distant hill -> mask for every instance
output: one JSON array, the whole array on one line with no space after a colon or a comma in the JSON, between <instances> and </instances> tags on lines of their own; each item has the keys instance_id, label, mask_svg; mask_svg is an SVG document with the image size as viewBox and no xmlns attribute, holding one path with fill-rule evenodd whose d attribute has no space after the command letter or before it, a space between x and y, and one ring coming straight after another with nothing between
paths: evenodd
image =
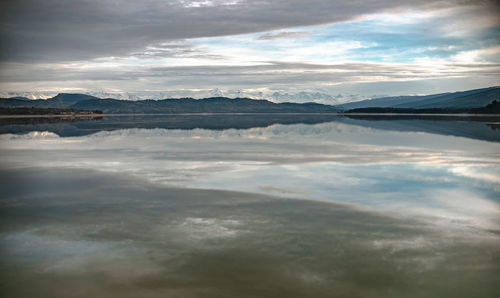
<instances>
[{"instance_id":1,"label":"distant hill","mask_svg":"<svg viewBox=\"0 0 500 298\"><path fill-rule=\"evenodd\" d=\"M339 111L339 109L333 106L314 103L275 103L265 100L257 100L246 98L234 98L216 97L201 99L186 98L176 99L152 100L144 100L134 101L113 99L109 98L103 99L88 95L80 94L60 94L54 97L44 100L32 100L20 98L6 98L0 99L0 107L68 108L82 110L99 110L109 114L112 113L120 114L133 113L143 114L178 113L330 113Z\"/></svg>"},{"instance_id":2,"label":"distant hill","mask_svg":"<svg viewBox=\"0 0 500 298\"><path fill-rule=\"evenodd\" d=\"M36 108L73 108L72 106L81 101L93 99L99 99L92 96L81 94L59 94L56 96L48 99L44 99L32 100L25 98L21 97L5 98L0 98L0 107L11 108L15 107Z\"/></svg>"},{"instance_id":3,"label":"distant hill","mask_svg":"<svg viewBox=\"0 0 500 298\"><path fill-rule=\"evenodd\" d=\"M344 111L344 113L358 113L393 114L500 114L500 101L495 100L485 107L475 108L403 108L381 107L357 108Z\"/></svg>"},{"instance_id":4,"label":"distant hill","mask_svg":"<svg viewBox=\"0 0 500 298\"><path fill-rule=\"evenodd\" d=\"M201 99L186 98L155 100L121 100L110 98L99 98L94 96L82 94L70 94L62 93L48 99L33 100L21 97L5 98L0 98L0 107L13 108L19 108L23 107L89 110L99 110L107 114L168 114L191 113L333 113L341 111L362 108L428 109L454 109L458 112L473 108L484 107L496 100L500 102L500 86L459 92L435 94L424 96L405 96L381 98L348 103L336 106L314 103L276 103L266 100L260 100L245 98L212 97Z\"/></svg>"},{"instance_id":5,"label":"distant hill","mask_svg":"<svg viewBox=\"0 0 500 298\"><path fill-rule=\"evenodd\" d=\"M381 108L411 108L415 109L438 108L477 108L486 106L495 100L500 101L500 87L492 87L486 88L459 92L435 94L424 96L409 96L387 97L348 103L340 105L336 105L336 107L347 110L361 108L370 108L374 107Z\"/></svg>"}]
</instances>

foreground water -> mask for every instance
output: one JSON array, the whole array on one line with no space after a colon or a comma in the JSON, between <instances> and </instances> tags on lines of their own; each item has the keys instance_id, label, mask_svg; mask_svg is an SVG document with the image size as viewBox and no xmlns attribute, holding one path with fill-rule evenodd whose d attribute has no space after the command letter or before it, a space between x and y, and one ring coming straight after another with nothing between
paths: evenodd
<instances>
[{"instance_id":1,"label":"foreground water","mask_svg":"<svg viewBox=\"0 0 500 298\"><path fill-rule=\"evenodd\" d=\"M0 139L0 295L9 297L500 297L500 131L496 119L439 118L418 119L352 118L302 115L206 116L167 117L113 117L79 122L30 121L2 123Z\"/></svg>"}]
</instances>

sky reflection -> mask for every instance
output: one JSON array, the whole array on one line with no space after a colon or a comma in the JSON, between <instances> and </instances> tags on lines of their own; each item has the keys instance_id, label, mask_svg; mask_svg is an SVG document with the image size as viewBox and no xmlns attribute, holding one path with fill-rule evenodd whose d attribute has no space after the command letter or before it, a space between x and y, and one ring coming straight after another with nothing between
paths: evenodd
<instances>
[{"instance_id":1,"label":"sky reflection","mask_svg":"<svg viewBox=\"0 0 500 298\"><path fill-rule=\"evenodd\" d=\"M81 136L62 137L47 131L0 135L0 277L6 286L0 290L5 295L64 297L76 290L93 297L183 296L192 297L305 297L325 297L340 291L349 296L400 297L414 293L428 297L444 297L453 289L454 297L496 297L500 236L500 143L420 132L381 129L338 122L317 124L272 125L264 128L215 130L141 129L135 128L100 132Z\"/></svg>"},{"instance_id":2,"label":"sky reflection","mask_svg":"<svg viewBox=\"0 0 500 298\"><path fill-rule=\"evenodd\" d=\"M192 130L130 129L102 132L86 136L61 138L50 132L33 132L22 135L1 134L1 164L6 168L43 167L83 168L130 175L168 186L244 191L279 196L347 203L389 211L420 213L471 220L477 218L489 225L496 224L498 215L500 144L451 136L444 136L418 132L388 131L336 122L318 124L273 125L265 128L214 130L196 129ZM472 204L491 201L491 206L481 211L455 204L466 200Z\"/></svg>"}]
</instances>

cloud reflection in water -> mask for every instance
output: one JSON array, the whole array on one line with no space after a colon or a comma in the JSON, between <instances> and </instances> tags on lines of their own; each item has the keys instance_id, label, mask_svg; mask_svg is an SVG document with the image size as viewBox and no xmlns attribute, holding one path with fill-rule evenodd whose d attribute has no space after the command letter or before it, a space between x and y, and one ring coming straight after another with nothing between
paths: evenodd
<instances>
[{"instance_id":1,"label":"cloud reflection in water","mask_svg":"<svg viewBox=\"0 0 500 298\"><path fill-rule=\"evenodd\" d=\"M241 296L324 296L335 291L357 296L400 297L419 290L422 295L440 297L452 287L465 296L476 294L474 287L481 284L483 297L493 297L498 290L494 281L500 254L499 191L500 143L422 133L379 130L340 123L280 125L242 130L205 130L127 129L76 137L60 138L52 133L34 132L23 135L0 135L2 233L1 237L2 267L16 273L6 277L6 293L45 294L58 297L76 288L98 297L157 296L173 295L229 297L237 293ZM31 287L22 289L16 286L20 279L30 282ZM53 279L59 282L58 289L48 286Z\"/></svg>"}]
</instances>

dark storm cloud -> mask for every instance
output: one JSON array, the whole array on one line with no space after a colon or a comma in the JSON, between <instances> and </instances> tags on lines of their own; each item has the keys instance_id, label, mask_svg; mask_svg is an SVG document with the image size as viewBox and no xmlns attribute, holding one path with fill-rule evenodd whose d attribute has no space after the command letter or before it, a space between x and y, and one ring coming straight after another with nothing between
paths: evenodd
<instances>
[{"instance_id":1,"label":"dark storm cloud","mask_svg":"<svg viewBox=\"0 0 500 298\"><path fill-rule=\"evenodd\" d=\"M79 60L109 56L122 56L141 51L148 45L189 38L217 36L266 31L274 29L347 21L369 13L410 8L431 8L454 5L458 3L454 1L407 1L385 0L381 1L369 0L359 1L303 0L247 1L186 1L172 0L168 1L150 0L141 1L95 0L70 1L66 0L11 0L1 3L0 60L6 61L58 61ZM471 3L460 1L463 5Z\"/></svg>"}]
</instances>

